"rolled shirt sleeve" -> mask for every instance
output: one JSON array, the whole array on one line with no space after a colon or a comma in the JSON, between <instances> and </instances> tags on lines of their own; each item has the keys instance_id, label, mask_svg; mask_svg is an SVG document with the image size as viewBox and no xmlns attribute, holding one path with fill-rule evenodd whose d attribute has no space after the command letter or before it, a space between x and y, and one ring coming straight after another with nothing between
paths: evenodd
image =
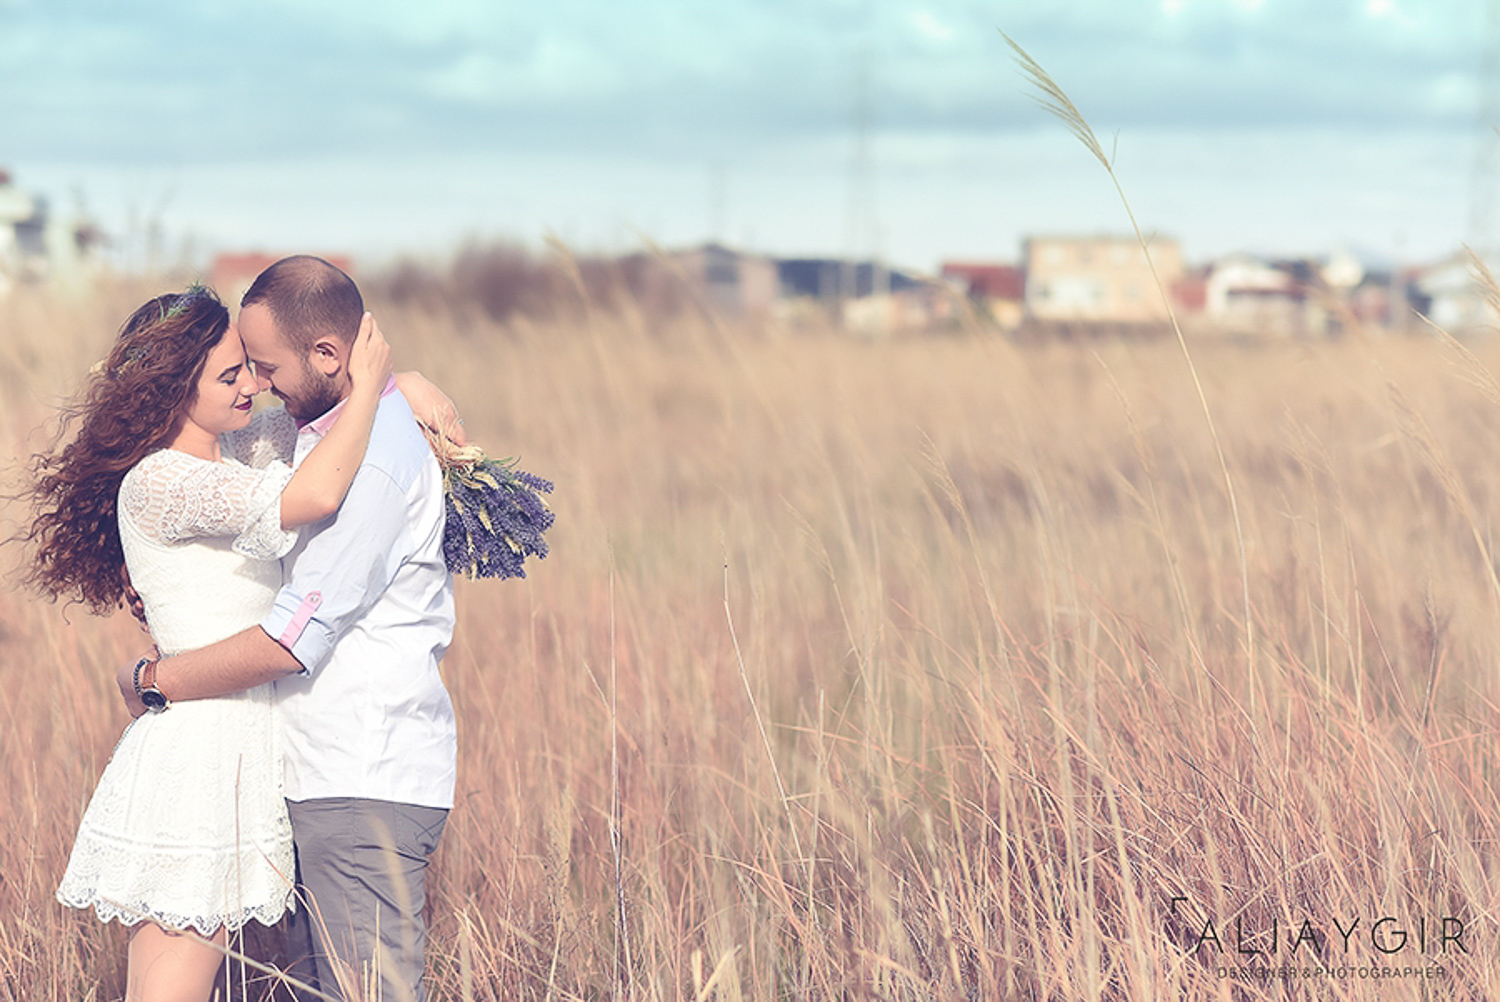
<instances>
[{"instance_id":1,"label":"rolled shirt sleeve","mask_svg":"<svg viewBox=\"0 0 1500 1002\"><path fill-rule=\"evenodd\" d=\"M404 494L388 474L367 464L358 471L335 518L312 527L292 564L291 573L261 625L265 632L287 649L302 666L302 674L312 674L328 661L335 644L383 594L413 550Z\"/></svg>"}]
</instances>

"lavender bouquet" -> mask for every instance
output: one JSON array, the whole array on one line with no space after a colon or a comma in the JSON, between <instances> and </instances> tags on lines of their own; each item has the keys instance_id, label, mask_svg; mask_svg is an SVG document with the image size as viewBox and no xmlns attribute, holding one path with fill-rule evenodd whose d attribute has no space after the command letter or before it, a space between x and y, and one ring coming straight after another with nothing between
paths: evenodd
<instances>
[{"instance_id":1,"label":"lavender bouquet","mask_svg":"<svg viewBox=\"0 0 1500 1002\"><path fill-rule=\"evenodd\" d=\"M549 549L543 535L556 518L542 495L553 491L552 482L516 468L516 459L491 459L477 446L458 447L444 437L424 428L442 469L445 492L446 521L443 540L444 559L450 573L462 573L471 579L526 577L524 563L527 557L545 558Z\"/></svg>"}]
</instances>

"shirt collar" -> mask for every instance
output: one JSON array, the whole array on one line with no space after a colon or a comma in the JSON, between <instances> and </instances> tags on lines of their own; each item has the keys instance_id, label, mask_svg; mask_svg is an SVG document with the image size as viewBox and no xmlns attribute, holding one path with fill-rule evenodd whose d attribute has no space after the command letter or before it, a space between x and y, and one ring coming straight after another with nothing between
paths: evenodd
<instances>
[{"instance_id":1,"label":"shirt collar","mask_svg":"<svg viewBox=\"0 0 1500 1002\"><path fill-rule=\"evenodd\" d=\"M320 416L309 421L298 423L299 432L309 432L323 437L331 428L347 402L347 397ZM394 375L389 378L381 394L382 399L398 389Z\"/></svg>"}]
</instances>

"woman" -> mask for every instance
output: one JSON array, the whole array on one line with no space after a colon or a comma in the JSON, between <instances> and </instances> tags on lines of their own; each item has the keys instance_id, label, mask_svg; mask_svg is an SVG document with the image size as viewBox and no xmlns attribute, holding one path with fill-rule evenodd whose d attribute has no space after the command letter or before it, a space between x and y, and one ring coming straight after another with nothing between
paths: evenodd
<instances>
[{"instance_id":1,"label":"woman","mask_svg":"<svg viewBox=\"0 0 1500 1002\"><path fill-rule=\"evenodd\" d=\"M294 472L282 461L256 469L226 454L226 445L243 460L293 429L282 411L265 412L252 429L251 399L260 388L226 310L210 290L197 287L150 300L127 319L103 367L93 374L82 402L64 417L79 431L62 451L37 458L30 540L37 546L29 580L48 596L78 599L103 614L120 604L127 569L158 647L164 654L206 645L260 622L281 583L279 558L294 545L297 529L337 511L364 454L378 401L390 373L389 349L367 313L349 359L352 394L334 427ZM63 903L133 927L128 954L127 1000L207 1000L228 935L252 919L270 926L292 905L293 843L282 796L270 686L232 696L196 701L133 720L122 736L87 808L57 896Z\"/></svg>"}]
</instances>

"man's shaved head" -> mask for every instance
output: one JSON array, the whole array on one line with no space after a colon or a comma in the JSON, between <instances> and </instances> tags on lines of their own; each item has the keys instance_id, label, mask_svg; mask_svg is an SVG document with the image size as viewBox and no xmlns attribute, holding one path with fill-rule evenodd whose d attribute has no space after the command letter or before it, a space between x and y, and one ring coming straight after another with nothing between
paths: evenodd
<instances>
[{"instance_id":1,"label":"man's shaved head","mask_svg":"<svg viewBox=\"0 0 1500 1002\"><path fill-rule=\"evenodd\" d=\"M319 337L333 336L346 346L353 344L364 312L363 300L355 283L345 272L323 259L307 254L282 259L266 269L259 275L241 300L241 308L262 303L272 314L278 334L291 346L302 352L310 352Z\"/></svg>"}]
</instances>

